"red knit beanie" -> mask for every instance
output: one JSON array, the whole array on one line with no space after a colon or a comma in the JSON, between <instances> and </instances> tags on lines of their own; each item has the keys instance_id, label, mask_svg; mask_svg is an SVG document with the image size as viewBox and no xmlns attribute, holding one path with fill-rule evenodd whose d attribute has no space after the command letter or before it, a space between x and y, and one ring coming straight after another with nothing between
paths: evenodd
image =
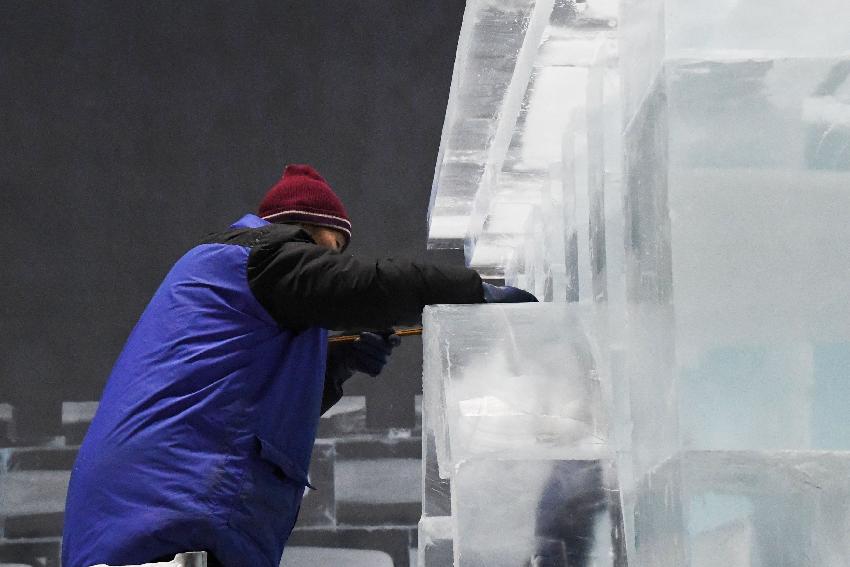
<instances>
[{"instance_id":1,"label":"red knit beanie","mask_svg":"<svg viewBox=\"0 0 850 567\"><path fill-rule=\"evenodd\" d=\"M322 176L312 166L300 164L292 164L286 166L283 176L267 193L259 205L258 215L265 220L275 222L300 222L334 228L344 233L347 241L351 239L351 223L342 203Z\"/></svg>"}]
</instances>

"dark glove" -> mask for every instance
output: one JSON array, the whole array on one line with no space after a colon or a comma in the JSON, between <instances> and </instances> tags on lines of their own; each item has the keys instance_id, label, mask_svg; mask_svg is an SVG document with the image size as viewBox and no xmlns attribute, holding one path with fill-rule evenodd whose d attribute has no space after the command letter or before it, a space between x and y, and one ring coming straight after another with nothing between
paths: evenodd
<instances>
[{"instance_id":1,"label":"dark glove","mask_svg":"<svg viewBox=\"0 0 850 567\"><path fill-rule=\"evenodd\" d=\"M511 303L538 302L537 298L532 294L524 290L515 287L507 286L497 286L483 282L482 283L484 298L485 303Z\"/></svg>"},{"instance_id":2,"label":"dark glove","mask_svg":"<svg viewBox=\"0 0 850 567\"><path fill-rule=\"evenodd\" d=\"M384 334L365 332L361 333L359 339L351 343L344 343L330 347L329 358L334 358L352 372L362 372L374 377L378 375L386 364L393 349L400 344L401 338L389 331Z\"/></svg>"},{"instance_id":3,"label":"dark glove","mask_svg":"<svg viewBox=\"0 0 850 567\"><path fill-rule=\"evenodd\" d=\"M343 394L342 385L357 371L364 372L372 376L377 376L384 367L393 348L400 344L400 337L389 330L385 333L380 334L364 332L357 341L350 343L331 343L328 348L328 354L321 412L323 414L341 399Z\"/></svg>"}]
</instances>

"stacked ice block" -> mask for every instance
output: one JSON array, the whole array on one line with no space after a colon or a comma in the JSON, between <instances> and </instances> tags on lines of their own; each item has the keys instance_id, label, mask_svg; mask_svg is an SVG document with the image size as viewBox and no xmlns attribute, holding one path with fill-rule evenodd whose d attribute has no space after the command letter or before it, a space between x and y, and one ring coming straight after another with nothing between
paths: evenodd
<instances>
[{"instance_id":1,"label":"stacked ice block","mask_svg":"<svg viewBox=\"0 0 850 567\"><path fill-rule=\"evenodd\" d=\"M597 310L574 304L528 304L522 305L442 306L427 308L425 315L424 468L423 518L420 527L420 556L426 565L441 565L433 558L453 540L455 566L520 565L545 558L576 561L580 556L596 565L612 565L612 537L618 542L619 506L612 485L613 457L608 444L604 355L599 352ZM450 481L451 504L445 502L445 486L438 476ZM440 465L432 466L436 455Z\"/></svg>"},{"instance_id":2,"label":"stacked ice block","mask_svg":"<svg viewBox=\"0 0 850 567\"><path fill-rule=\"evenodd\" d=\"M534 553L570 556L581 544L543 535L547 510L571 509L594 529L618 531L619 515L600 528L602 515L573 498L578 491L595 503L594 483L620 491L628 564L641 567L850 565L850 268L850 42L850 1L734 0L509 1L468 2L429 213L431 246L464 246L467 263L485 275L533 291L544 303L536 306L435 308L426 315L426 426L434 431L430 470L451 481L452 507L440 525L451 527L456 565L520 565ZM582 373L574 366L576 331L590 344L600 386L598 398L566 385ZM574 423L593 424L595 445L550 412L550 406L588 412ZM584 559L582 566L625 560L617 545ZM548 361L519 389L517 361ZM488 93L488 111L471 110L469 92ZM477 135L475 152L451 152L467 133ZM450 175L460 163L470 174L461 185ZM478 47L496 43L489 60ZM516 535L493 541L492 533Z\"/></svg>"},{"instance_id":3,"label":"stacked ice block","mask_svg":"<svg viewBox=\"0 0 850 567\"><path fill-rule=\"evenodd\" d=\"M446 432L442 382L439 378L443 358L433 351L432 341L437 329L425 330L426 351L423 360L423 375L428 377L423 381L422 422L422 516L419 523L418 536L418 566L423 567L439 567L453 565L453 538L450 482L447 475L441 475L437 455L437 435L441 436L440 447L444 451Z\"/></svg>"},{"instance_id":4,"label":"stacked ice block","mask_svg":"<svg viewBox=\"0 0 850 567\"><path fill-rule=\"evenodd\" d=\"M446 551L453 550L454 565L612 565L622 540L621 520L607 419L608 287L616 298L624 297L623 254L606 264L606 230L622 238L622 229L605 227L606 215L623 220L618 198L602 199L603 192L619 191L616 1L566 2L509 2L491 0L467 3L429 213L430 247L464 246L468 264L487 277L500 278L531 291L550 304L519 306L444 307L427 311L423 422L424 490L419 552L421 565L446 565ZM597 295L590 305L577 306L577 299ZM450 484L451 504L444 498ZM591 243L603 253L591 253Z\"/></svg>"},{"instance_id":5,"label":"stacked ice block","mask_svg":"<svg viewBox=\"0 0 850 567\"><path fill-rule=\"evenodd\" d=\"M468 262L486 277L506 278L549 299L565 301L570 277L576 269L566 267L575 251L565 249L565 199L575 201L573 177L586 178L586 168L573 166L587 154L587 143L578 143L568 165L563 162L562 143L569 124L585 124L589 69L601 60L610 62L609 51L617 45L612 41L616 31L616 0L595 0L588 2L475 0L467 3L435 176L429 218L429 247L464 246Z\"/></svg>"},{"instance_id":6,"label":"stacked ice block","mask_svg":"<svg viewBox=\"0 0 850 567\"><path fill-rule=\"evenodd\" d=\"M625 187L628 302L632 342L629 347L635 483L626 502L635 519L633 561L641 565L850 565L850 532L847 477L850 470L850 429L845 419L850 392L850 250L842 244L850 235L847 220L850 204L850 37L846 32L850 3L742 0L706 4L691 0L631 1L624 2L621 22L625 104ZM646 350L659 353L647 374L642 359Z\"/></svg>"}]
</instances>

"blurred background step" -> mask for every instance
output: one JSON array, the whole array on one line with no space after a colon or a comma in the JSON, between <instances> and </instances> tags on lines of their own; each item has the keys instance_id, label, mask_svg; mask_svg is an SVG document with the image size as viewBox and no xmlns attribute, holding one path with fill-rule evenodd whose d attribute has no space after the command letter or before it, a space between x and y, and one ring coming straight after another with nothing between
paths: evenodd
<instances>
[{"instance_id":1,"label":"blurred background step","mask_svg":"<svg viewBox=\"0 0 850 567\"><path fill-rule=\"evenodd\" d=\"M0 475L0 509L4 515L9 516L55 512L63 510L70 475L70 471L25 471L21 472L10 472Z\"/></svg>"},{"instance_id":2,"label":"blurred background step","mask_svg":"<svg viewBox=\"0 0 850 567\"><path fill-rule=\"evenodd\" d=\"M22 471L20 472L8 472L0 475L0 523L3 527L2 533L5 539L32 538L61 535L64 506L70 471Z\"/></svg>"},{"instance_id":3,"label":"blurred background step","mask_svg":"<svg viewBox=\"0 0 850 567\"><path fill-rule=\"evenodd\" d=\"M54 471L71 470L78 451L77 446L69 447L41 447L13 448L8 450L7 471L19 471L52 470Z\"/></svg>"},{"instance_id":4,"label":"blurred background step","mask_svg":"<svg viewBox=\"0 0 850 567\"><path fill-rule=\"evenodd\" d=\"M285 550L279 567L337 567L343 565L347 567L395 567L392 559L388 554L382 551L339 548L289 546Z\"/></svg>"},{"instance_id":5,"label":"blurred background step","mask_svg":"<svg viewBox=\"0 0 850 567\"><path fill-rule=\"evenodd\" d=\"M11 436L12 406L7 403L0 403L0 447L11 446Z\"/></svg>"},{"instance_id":6,"label":"blurred background step","mask_svg":"<svg viewBox=\"0 0 850 567\"><path fill-rule=\"evenodd\" d=\"M60 538L40 538L31 540L17 541L5 541L0 538L0 565L26 565L32 567L60 567Z\"/></svg>"},{"instance_id":7,"label":"blurred background step","mask_svg":"<svg viewBox=\"0 0 850 567\"><path fill-rule=\"evenodd\" d=\"M3 521L4 525L3 532L5 539L12 540L29 538L62 537L63 527L64 513L60 511L58 512L27 514L7 517Z\"/></svg>"},{"instance_id":8,"label":"blurred background step","mask_svg":"<svg viewBox=\"0 0 850 567\"><path fill-rule=\"evenodd\" d=\"M66 445L77 445L81 444L85 434L94 416L98 406L98 402L94 401L87 402L64 402L62 405L62 432L65 438Z\"/></svg>"},{"instance_id":9,"label":"blurred background step","mask_svg":"<svg viewBox=\"0 0 850 567\"><path fill-rule=\"evenodd\" d=\"M384 438L338 440L336 444L335 479L336 519L339 525L357 526L391 524L415 526L421 513L421 439L417 437Z\"/></svg>"},{"instance_id":10,"label":"blurred background step","mask_svg":"<svg viewBox=\"0 0 850 567\"><path fill-rule=\"evenodd\" d=\"M297 523L298 527L334 526L336 522L335 489L335 443L331 440L317 440L313 448L309 472L310 482L316 489L306 489L299 514Z\"/></svg>"},{"instance_id":11,"label":"blurred background step","mask_svg":"<svg viewBox=\"0 0 850 567\"><path fill-rule=\"evenodd\" d=\"M326 528L296 530L290 537L288 547L335 548L348 552L352 550L366 550L383 552L391 558L393 567L411 567L411 549L415 547L415 528L404 526L397 527L389 526L374 526L368 527L325 529ZM334 564L349 566L348 560ZM289 567L285 561L281 564Z\"/></svg>"}]
</instances>

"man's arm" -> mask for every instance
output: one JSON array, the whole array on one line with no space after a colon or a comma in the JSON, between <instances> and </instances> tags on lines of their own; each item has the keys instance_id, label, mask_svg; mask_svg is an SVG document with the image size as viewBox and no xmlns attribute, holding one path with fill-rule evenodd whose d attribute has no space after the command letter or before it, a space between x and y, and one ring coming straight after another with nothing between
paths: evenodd
<instances>
[{"instance_id":1,"label":"man's arm","mask_svg":"<svg viewBox=\"0 0 850 567\"><path fill-rule=\"evenodd\" d=\"M364 262L308 242L289 240L277 246L260 246L252 250L248 265L248 277L252 292L282 327L298 330L313 326L336 329L383 329L396 325L417 323L424 305L444 303L480 303L484 301L481 279L475 271L466 268L388 259Z\"/></svg>"}]
</instances>

